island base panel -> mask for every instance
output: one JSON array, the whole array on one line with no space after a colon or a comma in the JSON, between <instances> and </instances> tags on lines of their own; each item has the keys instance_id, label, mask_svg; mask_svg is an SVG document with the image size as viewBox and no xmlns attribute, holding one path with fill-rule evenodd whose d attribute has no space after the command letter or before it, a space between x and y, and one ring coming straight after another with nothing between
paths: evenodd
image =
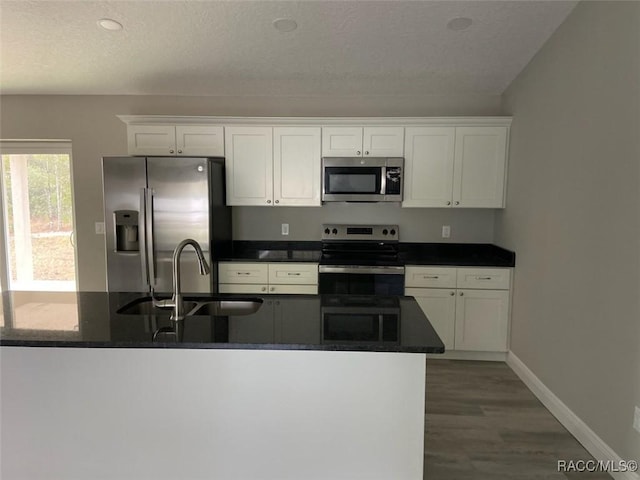
<instances>
[{"instance_id":1,"label":"island base panel","mask_svg":"<svg viewBox=\"0 0 640 480\"><path fill-rule=\"evenodd\" d=\"M97 478L139 479L212 478L219 480L355 479L423 479L423 462L425 379L425 354L398 353L252 350L64 348L1 347L1 412L2 418L1 471L2 479Z\"/></svg>"}]
</instances>

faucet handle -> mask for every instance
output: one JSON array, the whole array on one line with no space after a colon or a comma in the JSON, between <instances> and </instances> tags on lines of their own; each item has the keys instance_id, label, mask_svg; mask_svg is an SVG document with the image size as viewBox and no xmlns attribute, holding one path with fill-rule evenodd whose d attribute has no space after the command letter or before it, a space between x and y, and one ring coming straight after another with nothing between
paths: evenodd
<instances>
[{"instance_id":1,"label":"faucet handle","mask_svg":"<svg viewBox=\"0 0 640 480\"><path fill-rule=\"evenodd\" d=\"M175 303L173 299L158 300L154 299L153 299L153 303L154 307L163 308L173 308L175 307Z\"/></svg>"}]
</instances>

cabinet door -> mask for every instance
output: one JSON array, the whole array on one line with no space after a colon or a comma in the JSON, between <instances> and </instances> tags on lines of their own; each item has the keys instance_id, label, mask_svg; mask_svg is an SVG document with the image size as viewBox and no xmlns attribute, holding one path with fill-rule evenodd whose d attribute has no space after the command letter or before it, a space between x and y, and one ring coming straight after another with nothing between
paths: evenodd
<instances>
[{"instance_id":1,"label":"cabinet door","mask_svg":"<svg viewBox=\"0 0 640 480\"><path fill-rule=\"evenodd\" d=\"M274 326L274 308L272 300L264 300L263 304L255 314L247 315L229 316L228 324L229 328L229 343L273 343L275 331Z\"/></svg>"},{"instance_id":2,"label":"cabinet door","mask_svg":"<svg viewBox=\"0 0 640 480\"><path fill-rule=\"evenodd\" d=\"M322 127L322 156L337 157L362 157L363 131L362 127Z\"/></svg>"},{"instance_id":3,"label":"cabinet door","mask_svg":"<svg viewBox=\"0 0 640 480\"><path fill-rule=\"evenodd\" d=\"M408 127L406 130L404 176L404 199L402 203L402 207L450 207L452 203L454 162L455 127Z\"/></svg>"},{"instance_id":4,"label":"cabinet door","mask_svg":"<svg viewBox=\"0 0 640 480\"><path fill-rule=\"evenodd\" d=\"M506 149L507 127L457 127L456 132L454 174L453 193L454 207L504 208L504 192L506 165Z\"/></svg>"},{"instance_id":5,"label":"cabinet door","mask_svg":"<svg viewBox=\"0 0 640 480\"><path fill-rule=\"evenodd\" d=\"M363 156L380 157L402 157L404 153L404 127L364 127L363 132Z\"/></svg>"},{"instance_id":6,"label":"cabinet door","mask_svg":"<svg viewBox=\"0 0 640 480\"><path fill-rule=\"evenodd\" d=\"M219 126L200 125L180 125L175 127L176 133L177 154L183 156L193 156L224 157L224 142L223 127Z\"/></svg>"},{"instance_id":7,"label":"cabinet door","mask_svg":"<svg viewBox=\"0 0 640 480\"><path fill-rule=\"evenodd\" d=\"M455 350L506 352L507 348L509 297L509 291L501 290L470 290L465 289L457 291L456 301Z\"/></svg>"},{"instance_id":8,"label":"cabinet door","mask_svg":"<svg viewBox=\"0 0 640 480\"><path fill-rule=\"evenodd\" d=\"M321 197L320 193L321 181L321 131L319 127L278 127L273 129L274 145L274 204L281 206L321 206Z\"/></svg>"},{"instance_id":9,"label":"cabinet door","mask_svg":"<svg viewBox=\"0 0 640 480\"><path fill-rule=\"evenodd\" d=\"M405 288L405 295L413 296L443 342L446 350L454 349L456 304L455 289Z\"/></svg>"},{"instance_id":10,"label":"cabinet door","mask_svg":"<svg viewBox=\"0 0 640 480\"><path fill-rule=\"evenodd\" d=\"M225 127L225 143L226 159L225 163L227 198L227 205L272 205L273 199L273 170L272 127Z\"/></svg>"},{"instance_id":11,"label":"cabinet door","mask_svg":"<svg viewBox=\"0 0 640 480\"><path fill-rule=\"evenodd\" d=\"M139 155L162 156L175 155L176 151L176 135L175 126L153 125L130 125L127 127L128 145L128 153L131 155Z\"/></svg>"},{"instance_id":12,"label":"cabinet door","mask_svg":"<svg viewBox=\"0 0 640 480\"><path fill-rule=\"evenodd\" d=\"M293 299L288 298L286 302L281 302L276 299L274 303L275 321L275 333L276 339L282 342L292 344L319 344L321 333L321 323L320 319L321 313L320 301L319 297L313 298L306 297Z\"/></svg>"}]
</instances>

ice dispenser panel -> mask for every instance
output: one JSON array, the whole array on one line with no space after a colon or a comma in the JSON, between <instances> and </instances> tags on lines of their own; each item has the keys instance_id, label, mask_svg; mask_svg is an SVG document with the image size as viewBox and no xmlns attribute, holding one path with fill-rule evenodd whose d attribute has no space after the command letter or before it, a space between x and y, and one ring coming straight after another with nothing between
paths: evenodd
<instances>
[{"instance_id":1,"label":"ice dispenser panel","mask_svg":"<svg viewBox=\"0 0 640 480\"><path fill-rule=\"evenodd\" d=\"M116 251L128 252L131 251L139 251L138 230L138 211L130 210L119 210L114 212L116 243Z\"/></svg>"}]
</instances>

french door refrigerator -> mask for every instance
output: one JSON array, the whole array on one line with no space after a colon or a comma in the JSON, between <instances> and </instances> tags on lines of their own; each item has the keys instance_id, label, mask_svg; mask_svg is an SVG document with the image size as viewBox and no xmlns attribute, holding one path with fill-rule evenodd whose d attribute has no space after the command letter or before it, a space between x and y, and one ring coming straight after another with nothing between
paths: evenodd
<instances>
[{"instance_id":1,"label":"french door refrigerator","mask_svg":"<svg viewBox=\"0 0 640 480\"><path fill-rule=\"evenodd\" d=\"M181 257L181 286L184 293L215 293L217 284L215 260L221 256L229 253L231 242L231 211L225 204L224 179L224 158L153 157L104 157L102 161L108 292L149 292L168 293L172 291L172 258L175 247L185 238L192 238L201 245L207 261L212 266L210 275L200 276L196 254L191 247L185 248Z\"/></svg>"}]
</instances>

